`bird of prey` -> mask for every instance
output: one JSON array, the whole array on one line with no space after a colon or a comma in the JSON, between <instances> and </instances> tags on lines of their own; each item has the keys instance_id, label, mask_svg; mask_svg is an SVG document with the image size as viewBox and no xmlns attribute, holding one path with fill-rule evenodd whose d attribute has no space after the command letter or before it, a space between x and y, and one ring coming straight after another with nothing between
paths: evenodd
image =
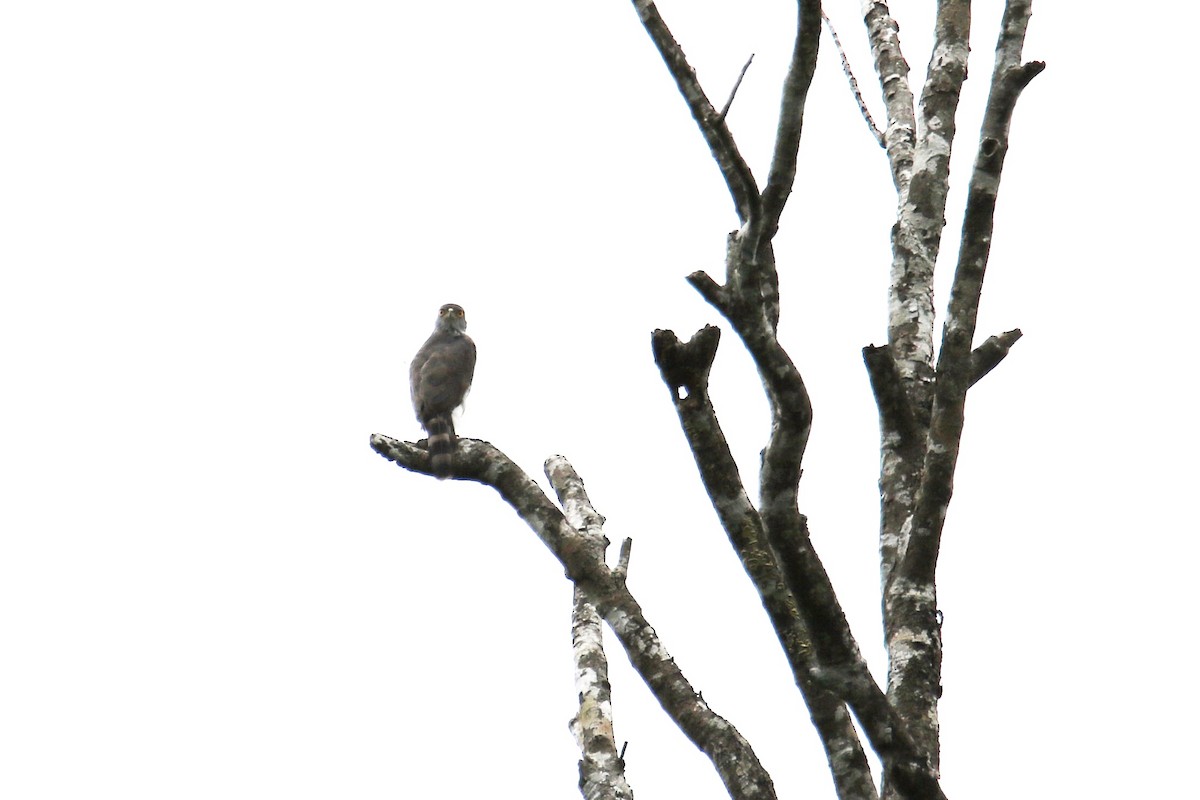
<instances>
[{"instance_id":1,"label":"bird of prey","mask_svg":"<svg viewBox=\"0 0 1200 800\"><path fill-rule=\"evenodd\" d=\"M427 432L431 472L441 480L449 476L457 443L452 414L462 403L471 386L476 360L476 349L473 340L465 334L467 324L463 308L455 304L446 304L440 308L434 331L415 356L410 367L411 394L416 417Z\"/></svg>"}]
</instances>

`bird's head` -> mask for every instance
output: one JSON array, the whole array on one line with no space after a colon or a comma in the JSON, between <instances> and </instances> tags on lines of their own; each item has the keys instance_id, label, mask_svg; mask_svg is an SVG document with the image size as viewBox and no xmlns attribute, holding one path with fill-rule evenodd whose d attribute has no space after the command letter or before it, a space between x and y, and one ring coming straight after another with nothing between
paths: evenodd
<instances>
[{"instance_id":1,"label":"bird's head","mask_svg":"<svg viewBox=\"0 0 1200 800\"><path fill-rule=\"evenodd\" d=\"M462 307L456 304L445 304L440 309L437 324L438 329L450 330L460 332L465 332L467 326L467 322L465 316L465 312Z\"/></svg>"}]
</instances>

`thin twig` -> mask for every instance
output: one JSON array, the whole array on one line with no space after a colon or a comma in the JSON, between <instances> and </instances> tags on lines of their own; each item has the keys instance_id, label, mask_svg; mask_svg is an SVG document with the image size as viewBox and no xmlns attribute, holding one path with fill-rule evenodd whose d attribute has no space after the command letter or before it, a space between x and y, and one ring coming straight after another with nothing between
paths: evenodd
<instances>
[{"instance_id":1,"label":"thin twig","mask_svg":"<svg viewBox=\"0 0 1200 800\"><path fill-rule=\"evenodd\" d=\"M657 48L704 137L723 176L736 208L740 221L746 222L759 207L760 197L752 172L740 153L726 124L709 101L683 51L664 21L653 0L633 0L633 4L645 29Z\"/></svg>"},{"instance_id":2,"label":"thin twig","mask_svg":"<svg viewBox=\"0 0 1200 800\"><path fill-rule=\"evenodd\" d=\"M830 33L832 40L841 60L843 71L847 78L860 111L872 134L880 147L886 149L886 142L884 136L875 123L868 109L856 79L852 70L846 53L834 28L830 19L822 9L822 18Z\"/></svg>"},{"instance_id":3,"label":"thin twig","mask_svg":"<svg viewBox=\"0 0 1200 800\"><path fill-rule=\"evenodd\" d=\"M726 102L717 116L719 120L724 121L729 111L744 77L754 58L755 54L752 53L742 68Z\"/></svg>"}]
</instances>

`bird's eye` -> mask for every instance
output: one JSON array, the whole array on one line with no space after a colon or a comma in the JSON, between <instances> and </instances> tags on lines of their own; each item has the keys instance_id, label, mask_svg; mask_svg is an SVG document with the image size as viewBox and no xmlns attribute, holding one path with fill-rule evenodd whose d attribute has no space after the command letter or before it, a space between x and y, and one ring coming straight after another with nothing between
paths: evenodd
<instances>
[{"instance_id":1,"label":"bird's eye","mask_svg":"<svg viewBox=\"0 0 1200 800\"><path fill-rule=\"evenodd\" d=\"M464 316L464 311L460 309L459 309L455 311L456 315L460 317Z\"/></svg>"}]
</instances>

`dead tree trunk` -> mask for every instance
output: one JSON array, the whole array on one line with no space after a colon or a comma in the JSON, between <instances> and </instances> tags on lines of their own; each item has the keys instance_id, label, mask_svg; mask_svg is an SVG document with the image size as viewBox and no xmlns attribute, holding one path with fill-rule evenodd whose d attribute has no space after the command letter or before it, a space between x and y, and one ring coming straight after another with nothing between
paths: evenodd
<instances>
[{"instance_id":1,"label":"dead tree trunk","mask_svg":"<svg viewBox=\"0 0 1200 800\"><path fill-rule=\"evenodd\" d=\"M718 519L760 598L825 750L839 799L875 800L879 795L858 730L882 762L884 796L941 799L937 710L942 656L935 577L937 558L957 460L967 390L1002 360L1021 333L1013 330L971 346L1012 110L1020 92L1045 65L1020 61L1030 1L1008 0L999 36L990 94L970 183L947 317L935 352L933 280L944 224L955 117L967 67L970 3L966 0L939 0L934 47L918 102L912 94L894 20L885 2L865 1L864 20L886 106L887 126L881 137L898 200L892 243L887 344L862 350L879 411L881 438L880 586L890 673L886 690L873 679L809 534L808 520L798 506L798 484L814 412L803 377L777 336L781 307L773 240L794 184L806 96L816 65L823 16L818 0L798 0L795 45L783 88L773 154L765 186L760 189L725 120L733 95L719 110L712 104L653 1L633 0L635 10L679 89L725 180L740 226L728 235L723 281L697 271L686 279L725 320L753 359L770 404L772 423L761 461L757 504L744 487L707 390L720 330L708 325L684 342L668 329L652 333L652 351ZM577 588L574 627L580 710L572 725L582 749L580 788L586 798L631 798L612 732L611 705L597 619L604 619L667 714L709 758L732 798L775 798L773 783L743 736L699 697L625 585L628 542L617 569L607 567L601 517L592 509L579 479L565 459L553 456L544 467L563 507L556 506L520 468L487 442L463 439L455 456L452 477L483 482L495 488L557 556ZM375 434L371 447L407 469L429 474L429 454L418 446Z\"/></svg>"}]
</instances>

